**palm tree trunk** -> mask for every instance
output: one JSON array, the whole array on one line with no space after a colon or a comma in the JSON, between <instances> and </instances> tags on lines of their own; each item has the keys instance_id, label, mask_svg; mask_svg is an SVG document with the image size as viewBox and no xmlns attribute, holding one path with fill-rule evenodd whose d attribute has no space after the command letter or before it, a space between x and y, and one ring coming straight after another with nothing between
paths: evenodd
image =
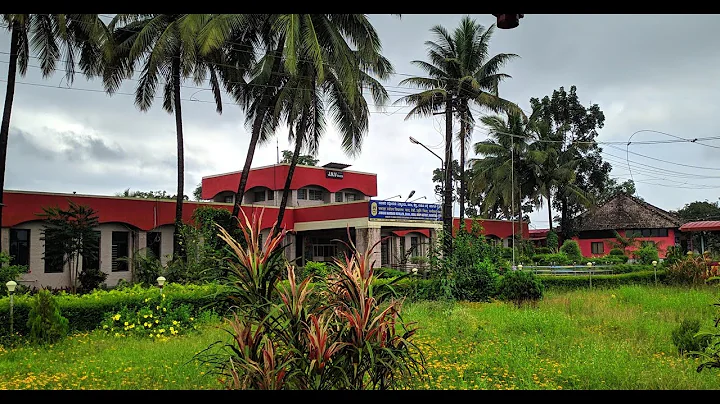
<instances>
[{"instance_id":1,"label":"palm tree trunk","mask_svg":"<svg viewBox=\"0 0 720 404\"><path fill-rule=\"evenodd\" d=\"M262 95L261 104L253 122L252 131L245 162L243 168L238 186L234 199L234 204L232 212L232 218L237 219L239 215L244 194L256 147L261 133L263 121L266 116L266 110L270 102L271 93L273 90L273 85L268 85ZM278 71L281 65L281 57L276 57L273 61L272 74L275 81L277 82L281 76ZM275 55L280 55L283 49L285 36L282 34L278 41L275 51ZM237 221L238 225L241 222Z\"/></svg>"},{"instance_id":2,"label":"palm tree trunk","mask_svg":"<svg viewBox=\"0 0 720 404\"><path fill-rule=\"evenodd\" d=\"M0 229L2 226L5 171L9 133L9 127L15 87L17 63L18 43L20 27L18 22L13 22L11 37L10 51L6 92L2 121L0 128ZM2 251L2 241L0 236L0 251Z\"/></svg>"},{"instance_id":3,"label":"palm tree trunk","mask_svg":"<svg viewBox=\"0 0 720 404\"><path fill-rule=\"evenodd\" d=\"M547 200L548 210L548 214L549 228L551 232L553 229L552 217L551 210L551 192L549 187L548 186L547 197L546 195Z\"/></svg>"},{"instance_id":4,"label":"palm tree trunk","mask_svg":"<svg viewBox=\"0 0 720 404\"><path fill-rule=\"evenodd\" d=\"M180 91L180 57L179 53L173 58L172 67L175 118L176 122L177 146L177 188L176 203L175 222L173 238L173 259L186 256L182 251L182 239L181 232L183 208L184 184L184 155L183 134Z\"/></svg>"},{"instance_id":5,"label":"palm tree trunk","mask_svg":"<svg viewBox=\"0 0 720 404\"><path fill-rule=\"evenodd\" d=\"M291 183L294 173L294 171L298 161L303 142L305 125L301 125L300 131L296 133L295 140L295 148L288 171L279 208L277 221L273 229L273 233L271 237L279 233L289 197Z\"/></svg>"},{"instance_id":6,"label":"palm tree trunk","mask_svg":"<svg viewBox=\"0 0 720 404\"><path fill-rule=\"evenodd\" d=\"M459 207L460 211L459 214L460 226L463 227L464 220L465 200L465 157L467 122L467 112L463 109L461 116L461 127L460 131L461 135L460 140L460 179L459 202Z\"/></svg>"},{"instance_id":7,"label":"palm tree trunk","mask_svg":"<svg viewBox=\"0 0 720 404\"><path fill-rule=\"evenodd\" d=\"M446 123L445 152L445 182L443 206L443 230L444 234L443 247L443 252L445 257L449 257L452 251L452 223L453 219L452 204L452 191L453 187L452 180L452 143L453 138L452 129L452 115L453 101L452 96L449 96L446 101L445 119Z\"/></svg>"}]
</instances>

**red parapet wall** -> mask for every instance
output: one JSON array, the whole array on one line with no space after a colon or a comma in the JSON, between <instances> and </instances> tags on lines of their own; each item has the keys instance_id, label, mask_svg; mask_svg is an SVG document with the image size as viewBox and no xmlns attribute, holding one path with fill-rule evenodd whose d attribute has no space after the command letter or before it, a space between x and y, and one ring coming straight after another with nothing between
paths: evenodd
<instances>
[{"instance_id":1,"label":"red parapet wall","mask_svg":"<svg viewBox=\"0 0 720 404\"><path fill-rule=\"evenodd\" d=\"M360 201L351 203L309 206L303 207L294 210L295 216L295 223L343 219L366 218L369 216L369 201Z\"/></svg>"},{"instance_id":2,"label":"red parapet wall","mask_svg":"<svg viewBox=\"0 0 720 404\"><path fill-rule=\"evenodd\" d=\"M311 185L321 186L331 192L335 192L345 189L355 189L368 196L377 196L377 176L374 174L343 171L343 179L327 178L323 167L312 167L298 166L295 170L290 188L294 190ZM278 165L254 169L250 171L245 189L248 190L257 186L262 186L274 190L282 190L289 170L289 165ZM218 193L227 191L236 192L240 180L241 172L202 178L202 198L207 199L213 199Z\"/></svg>"},{"instance_id":3,"label":"red parapet wall","mask_svg":"<svg viewBox=\"0 0 720 404\"><path fill-rule=\"evenodd\" d=\"M174 225L176 202L171 200L161 200L134 198L96 196L50 193L13 191L5 191L3 199L5 205L3 209L3 227L11 227L29 221L40 220L39 214L43 213L43 208L56 206L64 209L68 208L70 200L79 205L86 205L98 212L99 223L124 223L145 231L151 230L162 225ZM183 206L183 219L184 223L190 223L194 211L199 207L208 206L232 211L232 204L185 202ZM277 218L278 207L266 207L262 219L262 229L272 227ZM284 214L283 225L286 229L293 229L294 209L287 209ZM249 218L255 213L260 214L264 207L243 205L242 209Z\"/></svg>"},{"instance_id":4,"label":"red parapet wall","mask_svg":"<svg viewBox=\"0 0 720 404\"><path fill-rule=\"evenodd\" d=\"M477 219L482 227L484 236L495 236L501 239L506 239L513 236L513 224L515 234L519 234L522 228L522 238L526 239L529 238L529 228L527 222L522 222L522 227L518 222L514 222L501 220ZM471 231L473 223L475 219L464 218L465 228L467 231ZM453 218L453 236L456 233L460 225L460 218Z\"/></svg>"}]
</instances>

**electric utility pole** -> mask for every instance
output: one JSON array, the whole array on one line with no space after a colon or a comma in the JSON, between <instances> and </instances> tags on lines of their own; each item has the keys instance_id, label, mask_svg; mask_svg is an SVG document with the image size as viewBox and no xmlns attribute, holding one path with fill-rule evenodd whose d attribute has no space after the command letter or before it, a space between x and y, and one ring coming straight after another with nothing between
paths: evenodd
<instances>
[{"instance_id":1,"label":"electric utility pole","mask_svg":"<svg viewBox=\"0 0 720 404\"><path fill-rule=\"evenodd\" d=\"M452 155L453 135L452 131L453 109L453 103L454 99L452 93L448 93L446 101L445 117L446 125L445 148L445 181L443 207L443 231L444 235L443 244L443 255L448 258L452 252L452 243L453 239L452 234L453 223L452 200L453 189L452 176Z\"/></svg>"}]
</instances>

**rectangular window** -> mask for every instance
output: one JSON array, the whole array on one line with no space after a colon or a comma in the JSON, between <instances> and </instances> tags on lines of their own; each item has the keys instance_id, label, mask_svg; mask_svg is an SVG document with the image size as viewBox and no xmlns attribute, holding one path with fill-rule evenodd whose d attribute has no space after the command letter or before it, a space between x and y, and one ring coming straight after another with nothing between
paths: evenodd
<instances>
[{"instance_id":1,"label":"rectangular window","mask_svg":"<svg viewBox=\"0 0 720 404\"><path fill-rule=\"evenodd\" d=\"M112 231L112 272L123 271L128 271L128 264L125 259L128 257L129 251L129 232L125 231Z\"/></svg>"},{"instance_id":2,"label":"rectangular window","mask_svg":"<svg viewBox=\"0 0 720 404\"><path fill-rule=\"evenodd\" d=\"M274 195L275 191L271 190L268 190L267 193L267 200L274 200Z\"/></svg>"},{"instance_id":3,"label":"rectangular window","mask_svg":"<svg viewBox=\"0 0 720 404\"><path fill-rule=\"evenodd\" d=\"M346 193L345 196L346 201L356 201L356 194L352 193Z\"/></svg>"},{"instance_id":4,"label":"rectangular window","mask_svg":"<svg viewBox=\"0 0 720 404\"><path fill-rule=\"evenodd\" d=\"M651 233L651 237L667 237L668 235L668 229L664 229L656 228L657 229L652 229Z\"/></svg>"},{"instance_id":5,"label":"rectangular window","mask_svg":"<svg viewBox=\"0 0 720 404\"><path fill-rule=\"evenodd\" d=\"M45 251L43 259L44 259L44 273L60 273L64 272L64 253L62 249L63 248L59 243L55 241L57 229L51 228L45 228L43 233Z\"/></svg>"},{"instance_id":6,"label":"rectangular window","mask_svg":"<svg viewBox=\"0 0 720 404\"><path fill-rule=\"evenodd\" d=\"M161 248L162 232L148 232L146 238L146 248L151 252L153 257L157 258L161 258Z\"/></svg>"},{"instance_id":7,"label":"rectangular window","mask_svg":"<svg viewBox=\"0 0 720 404\"><path fill-rule=\"evenodd\" d=\"M266 193L263 189L263 191L258 191L254 192L254 201L257 202L261 202L266 200Z\"/></svg>"},{"instance_id":8,"label":"rectangular window","mask_svg":"<svg viewBox=\"0 0 720 404\"><path fill-rule=\"evenodd\" d=\"M300 200L306 200L307 198L307 189L298 189L297 192L297 199Z\"/></svg>"},{"instance_id":9,"label":"rectangular window","mask_svg":"<svg viewBox=\"0 0 720 404\"><path fill-rule=\"evenodd\" d=\"M100 249L101 231L95 231L96 241L93 249L86 251L83 255L83 269L91 269L100 270Z\"/></svg>"},{"instance_id":10,"label":"rectangular window","mask_svg":"<svg viewBox=\"0 0 720 404\"><path fill-rule=\"evenodd\" d=\"M405 236L401 236L399 241L400 243L400 247L401 259L404 259L405 257L406 251L405 240Z\"/></svg>"},{"instance_id":11,"label":"rectangular window","mask_svg":"<svg viewBox=\"0 0 720 404\"><path fill-rule=\"evenodd\" d=\"M335 202L343 202L343 196L342 192L336 192L335 195Z\"/></svg>"},{"instance_id":12,"label":"rectangular window","mask_svg":"<svg viewBox=\"0 0 720 404\"><path fill-rule=\"evenodd\" d=\"M9 253L11 256L10 265L29 265L30 245L30 230L26 229L10 229L10 244Z\"/></svg>"},{"instance_id":13,"label":"rectangular window","mask_svg":"<svg viewBox=\"0 0 720 404\"><path fill-rule=\"evenodd\" d=\"M226 203L233 203L233 201L234 197L232 196L225 196L224 201Z\"/></svg>"},{"instance_id":14,"label":"rectangular window","mask_svg":"<svg viewBox=\"0 0 720 404\"><path fill-rule=\"evenodd\" d=\"M419 238L417 237L411 237L411 255L415 257L420 255L419 246Z\"/></svg>"},{"instance_id":15,"label":"rectangular window","mask_svg":"<svg viewBox=\"0 0 720 404\"><path fill-rule=\"evenodd\" d=\"M313 247L313 256L315 257L330 258L335 257L337 253L337 249L336 245L328 244L314 244Z\"/></svg>"},{"instance_id":16,"label":"rectangular window","mask_svg":"<svg viewBox=\"0 0 720 404\"><path fill-rule=\"evenodd\" d=\"M310 189L309 192L309 200L323 200L323 192L322 190L318 190Z\"/></svg>"},{"instance_id":17,"label":"rectangular window","mask_svg":"<svg viewBox=\"0 0 720 404\"><path fill-rule=\"evenodd\" d=\"M642 229L642 237L650 237L652 234L652 229Z\"/></svg>"},{"instance_id":18,"label":"rectangular window","mask_svg":"<svg viewBox=\"0 0 720 404\"><path fill-rule=\"evenodd\" d=\"M641 237L642 235L642 230L640 229L629 229L631 230L626 230L626 237Z\"/></svg>"},{"instance_id":19,"label":"rectangular window","mask_svg":"<svg viewBox=\"0 0 720 404\"><path fill-rule=\"evenodd\" d=\"M591 242L591 253L594 254L604 254L604 243L602 242Z\"/></svg>"}]
</instances>

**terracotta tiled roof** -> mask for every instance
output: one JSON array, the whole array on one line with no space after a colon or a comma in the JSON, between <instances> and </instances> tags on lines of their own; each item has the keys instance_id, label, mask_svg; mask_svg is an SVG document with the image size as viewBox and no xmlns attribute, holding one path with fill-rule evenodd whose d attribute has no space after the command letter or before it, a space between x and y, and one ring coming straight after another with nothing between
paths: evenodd
<instances>
[{"instance_id":1,"label":"terracotta tiled roof","mask_svg":"<svg viewBox=\"0 0 720 404\"><path fill-rule=\"evenodd\" d=\"M593 210L586 211L574 219L575 231L608 230L642 228L678 228L683 224L683 220L673 214L639 199L625 194L618 194L609 201Z\"/></svg>"}]
</instances>

